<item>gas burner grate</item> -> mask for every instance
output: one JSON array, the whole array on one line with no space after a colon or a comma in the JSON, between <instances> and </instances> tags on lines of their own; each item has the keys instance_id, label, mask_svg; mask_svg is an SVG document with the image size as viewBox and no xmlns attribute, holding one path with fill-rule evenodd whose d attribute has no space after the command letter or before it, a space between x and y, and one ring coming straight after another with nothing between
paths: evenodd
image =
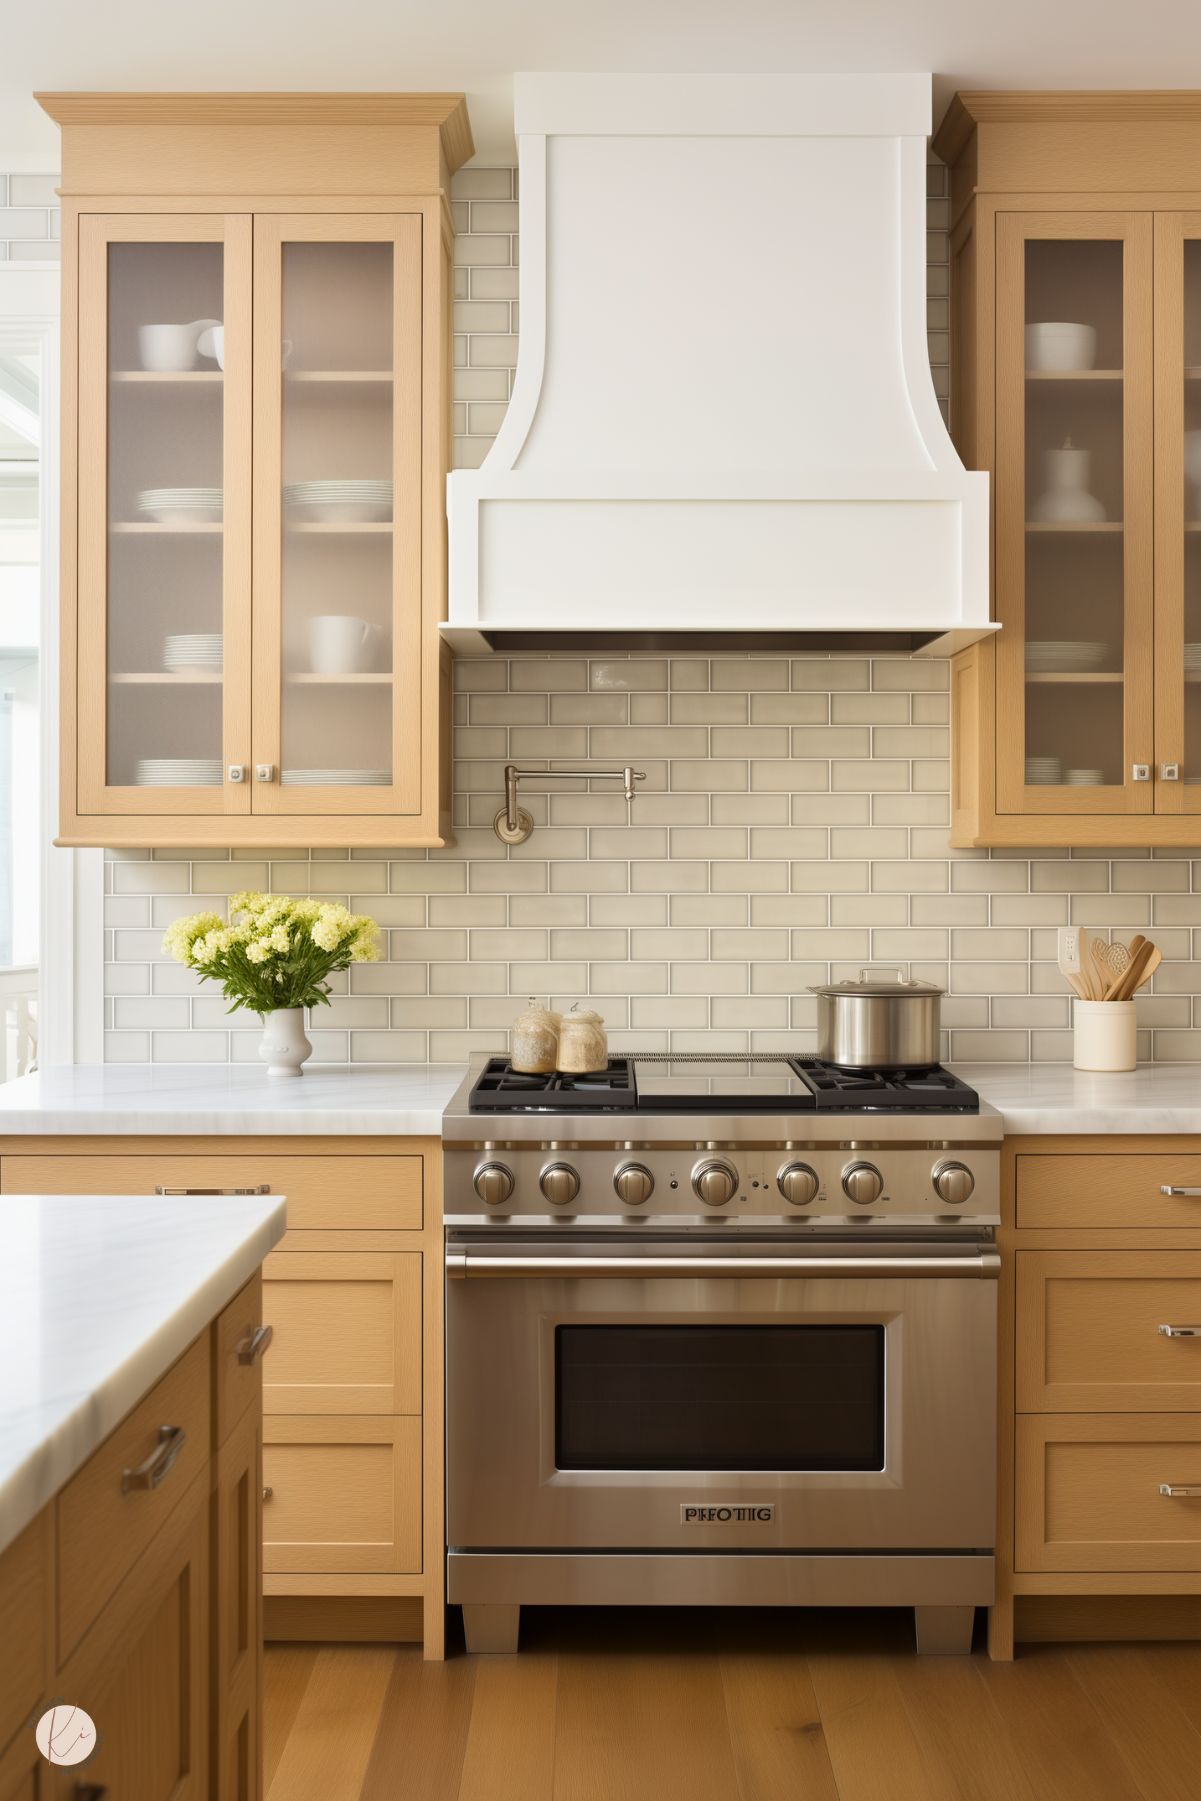
<instances>
[{"instance_id":1,"label":"gas burner grate","mask_svg":"<svg viewBox=\"0 0 1201 1801\"><path fill-rule=\"evenodd\" d=\"M489 1058L472 1089L469 1105L472 1112L611 1110L632 1111L636 1105L636 1089L630 1060L625 1057L609 1058L606 1070L588 1074L573 1075L560 1073L532 1074L513 1070L505 1057Z\"/></svg>"}]
</instances>

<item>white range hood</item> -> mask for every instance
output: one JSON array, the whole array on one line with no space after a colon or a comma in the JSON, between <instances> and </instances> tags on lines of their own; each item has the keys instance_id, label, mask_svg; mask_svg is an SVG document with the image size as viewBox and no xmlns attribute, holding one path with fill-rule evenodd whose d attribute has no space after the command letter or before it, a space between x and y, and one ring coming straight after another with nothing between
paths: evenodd
<instances>
[{"instance_id":1,"label":"white range hood","mask_svg":"<svg viewBox=\"0 0 1201 1801\"><path fill-rule=\"evenodd\" d=\"M449 476L449 639L458 649L699 648L871 647L948 653L989 634L987 475L964 471L946 431L932 387L925 339L926 142L931 120L930 76L608 76L533 74L516 77L516 123L520 165L520 344L515 389L501 430L482 468Z\"/></svg>"}]
</instances>

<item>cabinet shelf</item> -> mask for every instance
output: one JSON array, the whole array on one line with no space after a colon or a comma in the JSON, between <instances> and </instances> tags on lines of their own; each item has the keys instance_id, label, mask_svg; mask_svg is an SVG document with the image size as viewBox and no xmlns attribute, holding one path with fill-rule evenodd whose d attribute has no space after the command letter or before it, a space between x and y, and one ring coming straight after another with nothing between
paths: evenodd
<instances>
[{"instance_id":1,"label":"cabinet shelf","mask_svg":"<svg viewBox=\"0 0 1201 1801\"><path fill-rule=\"evenodd\" d=\"M322 370L290 371L284 370L284 381L289 384L392 384L394 377L392 371L367 370L359 371L326 371Z\"/></svg>"},{"instance_id":2,"label":"cabinet shelf","mask_svg":"<svg viewBox=\"0 0 1201 1801\"><path fill-rule=\"evenodd\" d=\"M365 673L359 672L335 675L320 673L298 672L286 675L285 680L289 685L329 686L366 685L380 686L392 684L394 677L391 672L381 673L375 672Z\"/></svg>"},{"instance_id":3,"label":"cabinet shelf","mask_svg":"<svg viewBox=\"0 0 1201 1801\"><path fill-rule=\"evenodd\" d=\"M123 370L110 372L110 381L115 384L152 384L159 385L198 384L220 384L223 380L223 370L164 371Z\"/></svg>"},{"instance_id":4,"label":"cabinet shelf","mask_svg":"<svg viewBox=\"0 0 1201 1801\"><path fill-rule=\"evenodd\" d=\"M1124 532L1123 522L1103 521L1097 522L1062 523L1058 522L1027 522L1025 527L1026 533L1037 535L1080 534L1108 534L1115 535Z\"/></svg>"},{"instance_id":5,"label":"cabinet shelf","mask_svg":"<svg viewBox=\"0 0 1201 1801\"><path fill-rule=\"evenodd\" d=\"M1121 684L1125 678L1122 672L1027 672L1025 678L1027 684L1048 685L1070 685L1087 684L1092 685Z\"/></svg>"},{"instance_id":6,"label":"cabinet shelf","mask_svg":"<svg viewBox=\"0 0 1201 1801\"><path fill-rule=\"evenodd\" d=\"M219 535L225 530L222 522L171 523L145 522L114 522L108 528L111 535Z\"/></svg>"},{"instance_id":7,"label":"cabinet shelf","mask_svg":"<svg viewBox=\"0 0 1201 1801\"><path fill-rule=\"evenodd\" d=\"M300 522L286 521L286 528L289 533L316 535L317 534L360 534L391 535L393 528L392 522Z\"/></svg>"},{"instance_id":8,"label":"cabinet shelf","mask_svg":"<svg viewBox=\"0 0 1201 1801\"><path fill-rule=\"evenodd\" d=\"M223 680L223 673L218 671L193 672L125 672L111 673L109 679L112 684L125 685L193 685L220 684Z\"/></svg>"},{"instance_id":9,"label":"cabinet shelf","mask_svg":"<svg viewBox=\"0 0 1201 1801\"><path fill-rule=\"evenodd\" d=\"M1035 371L1027 370L1025 373L1027 382L1121 382L1124 378L1124 370L1120 368L1114 369L1095 369L1076 371Z\"/></svg>"}]
</instances>

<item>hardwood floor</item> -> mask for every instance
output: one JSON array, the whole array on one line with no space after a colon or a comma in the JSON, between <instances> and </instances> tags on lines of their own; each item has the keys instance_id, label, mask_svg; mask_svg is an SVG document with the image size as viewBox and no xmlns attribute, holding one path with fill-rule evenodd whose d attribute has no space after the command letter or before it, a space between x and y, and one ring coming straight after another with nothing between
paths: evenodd
<instances>
[{"instance_id":1,"label":"hardwood floor","mask_svg":"<svg viewBox=\"0 0 1201 1801\"><path fill-rule=\"evenodd\" d=\"M980 1647L971 1658L917 1659L909 1614L900 1611L852 1613L716 1610L547 1610L526 1611L519 1656L424 1663L418 1647L274 1646L266 1657L265 1801L1201 1801L1201 1645L1027 1646L1014 1664L991 1664Z\"/></svg>"}]
</instances>

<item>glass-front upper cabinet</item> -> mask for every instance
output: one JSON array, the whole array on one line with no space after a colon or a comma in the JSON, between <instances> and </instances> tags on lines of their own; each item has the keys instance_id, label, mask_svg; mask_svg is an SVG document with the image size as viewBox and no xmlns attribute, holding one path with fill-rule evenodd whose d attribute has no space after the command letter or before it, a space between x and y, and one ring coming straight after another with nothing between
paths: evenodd
<instances>
[{"instance_id":1,"label":"glass-front upper cabinet","mask_svg":"<svg viewBox=\"0 0 1201 1801\"><path fill-rule=\"evenodd\" d=\"M1160 213L1155 218L1156 495L1156 651L1158 670L1156 697L1157 811L1201 814L1201 213Z\"/></svg>"},{"instance_id":2,"label":"glass-front upper cabinet","mask_svg":"<svg viewBox=\"0 0 1201 1801\"><path fill-rule=\"evenodd\" d=\"M255 599L254 618L255 812L306 816L416 813L420 807L421 662L422 240L420 215L311 215L255 217Z\"/></svg>"},{"instance_id":3,"label":"glass-front upper cabinet","mask_svg":"<svg viewBox=\"0 0 1201 1801\"><path fill-rule=\"evenodd\" d=\"M998 809L1027 814L1113 814L1151 812L1154 806L1154 608L1152 272L1152 220L1149 214L1075 213L1002 213L997 218L996 553L998 707L1007 715L997 740Z\"/></svg>"},{"instance_id":4,"label":"glass-front upper cabinet","mask_svg":"<svg viewBox=\"0 0 1201 1801\"><path fill-rule=\"evenodd\" d=\"M251 346L251 216L145 214L126 217L87 215L79 221L80 334L79 339L78 572L76 729L80 811L95 814L172 815L241 814L250 810Z\"/></svg>"}]
</instances>

